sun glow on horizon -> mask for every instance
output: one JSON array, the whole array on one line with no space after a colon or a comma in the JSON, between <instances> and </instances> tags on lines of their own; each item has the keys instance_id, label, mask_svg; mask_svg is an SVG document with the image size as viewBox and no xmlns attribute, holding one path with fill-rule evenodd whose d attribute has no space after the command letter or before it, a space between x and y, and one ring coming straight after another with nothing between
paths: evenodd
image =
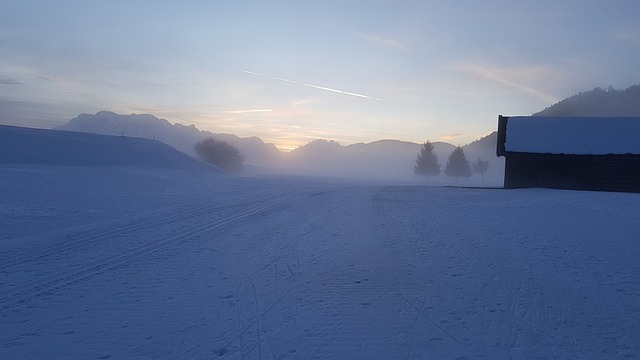
<instances>
[{"instance_id":1,"label":"sun glow on horizon","mask_svg":"<svg viewBox=\"0 0 640 360\"><path fill-rule=\"evenodd\" d=\"M108 2L90 2L80 7L74 1L59 0L55 7L37 6L25 1L8 2L0 14L0 34L15 34L0 41L0 123L54 128L81 114L106 110L122 114L143 113L207 131L246 137L258 137L286 152L318 139L334 140L344 146L387 139L419 143L429 140L466 144L497 128L497 114L534 114L569 96L598 87L626 88L640 82L636 60L640 55L639 21L628 11L638 5L631 0L623 0L603 6L576 7L572 2L553 2L553 11L546 6L524 6L517 2L489 4L470 2L463 8L452 2L382 2L373 7L365 1L331 3L284 0L275 12L271 3L214 2L186 5L170 2L154 8L154 17L144 2L131 2L116 7ZM461 19L452 27L450 19Z\"/></svg>"}]
</instances>

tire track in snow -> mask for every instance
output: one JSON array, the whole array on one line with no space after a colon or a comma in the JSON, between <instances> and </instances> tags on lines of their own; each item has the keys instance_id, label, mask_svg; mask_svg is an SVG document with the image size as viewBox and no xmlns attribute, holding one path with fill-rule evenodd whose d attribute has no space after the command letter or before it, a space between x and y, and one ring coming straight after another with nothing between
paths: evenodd
<instances>
[{"instance_id":1,"label":"tire track in snow","mask_svg":"<svg viewBox=\"0 0 640 360\"><path fill-rule=\"evenodd\" d=\"M181 234L164 238L150 244L144 244L130 249L126 252L107 257L82 268L65 271L55 274L51 277L23 284L11 289L0 298L1 310L5 310L21 305L41 296L51 296L68 287L88 280L109 271L114 270L141 258L163 250L169 247L184 244L192 238L201 234L223 226L248 220L253 217L264 216L276 211L285 206L289 197L279 196L263 205L257 206L247 210L239 212L216 221L193 229Z\"/></svg>"}]
</instances>

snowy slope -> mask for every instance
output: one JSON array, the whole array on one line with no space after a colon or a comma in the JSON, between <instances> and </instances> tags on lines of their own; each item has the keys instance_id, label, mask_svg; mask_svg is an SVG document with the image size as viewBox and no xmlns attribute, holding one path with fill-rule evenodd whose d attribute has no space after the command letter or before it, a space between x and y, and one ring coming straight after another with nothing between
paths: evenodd
<instances>
[{"instance_id":1,"label":"snowy slope","mask_svg":"<svg viewBox=\"0 0 640 360\"><path fill-rule=\"evenodd\" d=\"M69 121L70 122L55 129L62 130L112 135L121 135L122 131L127 136L159 140L193 157L197 157L194 148L196 143L208 137L213 137L218 140L224 141L238 148L245 159L247 165L276 167L280 162L281 154L273 144L266 144L261 139L254 137L242 138L229 134L216 134L206 131L200 131L194 125L186 126L178 123L172 124L165 119L161 119L149 114L139 114L121 115L107 111L102 111L95 114L81 114Z\"/></svg>"},{"instance_id":2,"label":"snowy slope","mask_svg":"<svg viewBox=\"0 0 640 360\"><path fill-rule=\"evenodd\" d=\"M227 178L204 171L163 168L103 167L0 163L0 359L80 358L85 359L487 359L619 359L640 357L640 242L640 199L635 194L544 190L487 190L432 187L380 187L286 178L256 179Z\"/></svg>"},{"instance_id":3,"label":"snowy slope","mask_svg":"<svg viewBox=\"0 0 640 360\"><path fill-rule=\"evenodd\" d=\"M214 167L190 157L161 142L147 139L103 135L54 130L35 129L0 125L0 163L64 165L79 166L125 166L192 169L209 169L213 171Z\"/></svg>"}]
</instances>

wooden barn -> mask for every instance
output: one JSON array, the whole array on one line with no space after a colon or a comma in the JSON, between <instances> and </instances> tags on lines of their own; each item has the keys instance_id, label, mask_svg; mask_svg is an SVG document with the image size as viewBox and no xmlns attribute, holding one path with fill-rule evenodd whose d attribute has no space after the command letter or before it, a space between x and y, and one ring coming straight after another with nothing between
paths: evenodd
<instances>
[{"instance_id":1,"label":"wooden barn","mask_svg":"<svg viewBox=\"0 0 640 360\"><path fill-rule=\"evenodd\" d=\"M504 188L521 188L536 187L565 189L634 192L640 192L640 118L602 117L513 117L499 116L498 125L497 156L505 156L505 167Z\"/></svg>"}]
</instances>

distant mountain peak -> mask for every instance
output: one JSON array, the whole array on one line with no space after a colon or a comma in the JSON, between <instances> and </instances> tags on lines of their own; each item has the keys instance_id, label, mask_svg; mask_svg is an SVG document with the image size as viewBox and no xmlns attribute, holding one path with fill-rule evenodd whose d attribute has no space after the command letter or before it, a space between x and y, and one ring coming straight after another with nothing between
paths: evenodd
<instances>
[{"instance_id":1,"label":"distant mountain peak","mask_svg":"<svg viewBox=\"0 0 640 360\"><path fill-rule=\"evenodd\" d=\"M322 150L335 149L343 147L342 145L335 141L331 140L320 139L316 139L308 143L293 150L291 153L303 152L314 151Z\"/></svg>"},{"instance_id":2,"label":"distant mountain peak","mask_svg":"<svg viewBox=\"0 0 640 360\"><path fill-rule=\"evenodd\" d=\"M273 144L266 144L256 137L247 138L243 139L231 134L216 134L206 131L201 131L194 125L171 124L168 120L159 118L150 114L138 114L122 115L109 111L100 111L93 115L84 113L70 120L68 124L55 128L59 130L63 130L132 137L136 137L159 140L189 155L196 157L194 149L196 143L208 137L212 137L226 142L238 148L245 158L245 163L251 165L259 165L279 163L281 154Z\"/></svg>"}]
</instances>

